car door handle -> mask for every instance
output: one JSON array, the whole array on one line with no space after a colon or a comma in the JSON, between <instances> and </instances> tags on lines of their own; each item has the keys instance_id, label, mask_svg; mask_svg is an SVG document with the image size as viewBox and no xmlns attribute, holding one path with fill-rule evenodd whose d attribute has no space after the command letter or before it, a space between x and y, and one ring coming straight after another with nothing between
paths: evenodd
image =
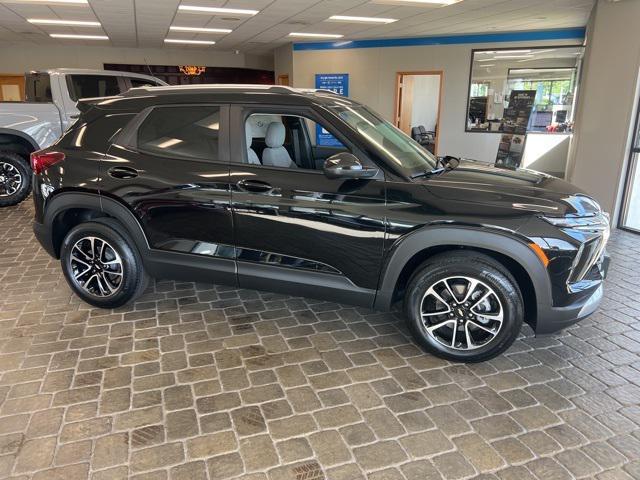
<instances>
[{"instance_id":1,"label":"car door handle","mask_svg":"<svg viewBox=\"0 0 640 480\"><path fill-rule=\"evenodd\" d=\"M249 192L260 193L266 193L272 191L273 187L269 183L257 180L253 180L245 179L237 182L237 186L241 189Z\"/></svg>"},{"instance_id":2,"label":"car door handle","mask_svg":"<svg viewBox=\"0 0 640 480\"><path fill-rule=\"evenodd\" d=\"M110 168L107 173L112 177L120 179L129 179L134 178L138 176L138 171L134 168L119 166Z\"/></svg>"}]
</instances>

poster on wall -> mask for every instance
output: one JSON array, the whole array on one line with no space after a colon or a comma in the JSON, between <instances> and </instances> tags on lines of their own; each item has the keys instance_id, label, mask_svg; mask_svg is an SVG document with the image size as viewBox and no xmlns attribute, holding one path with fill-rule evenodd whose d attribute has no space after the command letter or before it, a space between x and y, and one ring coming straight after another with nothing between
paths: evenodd
<instances>
[{"instance_id":1,"label":"poster on wall","mask_svg":"<svg viewBox=\"0 0 640 480\"><path fill-rule=\"evenodd\" d=\"M505 109L503 119L503 131L506 132L501 137L496 158L495 165L500 167L513 169L517 168L521 165L526 141L526 133L533 108L537 91L533 90L513 90L510 95L508 107Z\"/></svg>"},{"instance_id":2,"label":"poster on wall","mask_svg":"<svg viewBox=\"0 0 640 480\"><path fill-rule=\"evenodd\" d=\"M329 90L343 96L348 96L349 90L349 74L340 74L324 73L315 75L315 88L320 89ZM342 144L332 135L318 124L316 126L316 145L321 146L341 146Z\"/></svg>"}]
</instances>

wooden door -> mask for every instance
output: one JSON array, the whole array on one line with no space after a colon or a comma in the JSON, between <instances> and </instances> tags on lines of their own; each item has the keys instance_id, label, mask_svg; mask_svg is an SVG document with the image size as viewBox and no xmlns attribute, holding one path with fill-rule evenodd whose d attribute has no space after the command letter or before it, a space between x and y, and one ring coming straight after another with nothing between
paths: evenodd
<instances>
[{"instance_id":1,"label":"wooden door","mask_svg":"<svg viewBox=\"0 0 640 480\"><path fill-rule=\"evenodd\" d=\"M398 128L409 135L411 134L411 127L413 99L413 86L414 80L412 76L406 75L400 75L398 82L398 107L397 124Z\"/></svg>"},{"instance_id":2,"label":"wooden door","mask_svg":"<svg viewBox=\"0 0 640 480\"><path fill-rule=\"evenodd\" d=\"M289 86L289 75L287 74L283 74L278 76L278 85Z\"/></svg>"},{"instance_id":3,"label":"wooden door","mask_svg":"<svg viewBox=\"0 0 640 480\"><path fill-rule=\"evenodd\" d=\"M23 75L6 75L0 74L0 101L23 101L24 97L25 83Z\"/></svg>"}]
</instances>

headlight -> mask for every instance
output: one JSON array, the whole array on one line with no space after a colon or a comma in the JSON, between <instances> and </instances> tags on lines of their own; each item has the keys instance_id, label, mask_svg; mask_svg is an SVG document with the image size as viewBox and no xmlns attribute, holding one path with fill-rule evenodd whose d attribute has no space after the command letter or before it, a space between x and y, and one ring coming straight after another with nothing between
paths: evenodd
<instances>
[{"instance_id":1,"label":"headlight","mask_svg":"<svg viewBox=\"0 0 640 480\"><path fill-rule=\"evenodd\" d=\"M585 279L591 270L602 257L610 233L609 222L609 215L603 212L591 215L572 217L573 216L561 217L541 217L547 222L561 229L566 229L566 233L570 235L575 239L581 243L573 262L570 274L567 281L569 285L579 282Z\"/></svg>"},{"instance_id":2,"label":"headlight","mask_svg":"<svg viewBox=\"0 0 640 480\"><path fill-rule=\"evenodd\" d=\"M580 230L600 230L609 228L609 215L603 212L601 213L588 216L573 217L569 216L565 217L553 217L543 216L542 218L549 223L559 228L568 228Z\"/></svg>"}]
</instances>

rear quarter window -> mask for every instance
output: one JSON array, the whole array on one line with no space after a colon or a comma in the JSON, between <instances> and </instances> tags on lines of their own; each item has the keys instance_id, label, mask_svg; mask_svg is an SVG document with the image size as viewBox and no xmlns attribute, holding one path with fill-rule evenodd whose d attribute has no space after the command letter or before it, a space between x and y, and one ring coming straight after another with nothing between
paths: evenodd
<instances>
[{"instance_id":1,"label":"rear quarter window","mask_svg":"<svg viewBox=\"0 0 640 480\"><path fill-rule=\"evenodd\" d=\"M30 102L45 103L52 102L52 93L49 73L33 73L25 76L25 101Z\"/></svg>"},{"instance_id":2,"label":"rear quarter window","mask_svg":"<svg viewBox=\"0 0 640 480\"><path fill-rule=\"evenodd\" d=\"M86 124L80 120L74 127L65 137L65 147L70 148L95 151L105 153L111 144L114 137L135 117L135 113L119 113L115 114L107 114Z\"/></svg>"}]
</instances>

